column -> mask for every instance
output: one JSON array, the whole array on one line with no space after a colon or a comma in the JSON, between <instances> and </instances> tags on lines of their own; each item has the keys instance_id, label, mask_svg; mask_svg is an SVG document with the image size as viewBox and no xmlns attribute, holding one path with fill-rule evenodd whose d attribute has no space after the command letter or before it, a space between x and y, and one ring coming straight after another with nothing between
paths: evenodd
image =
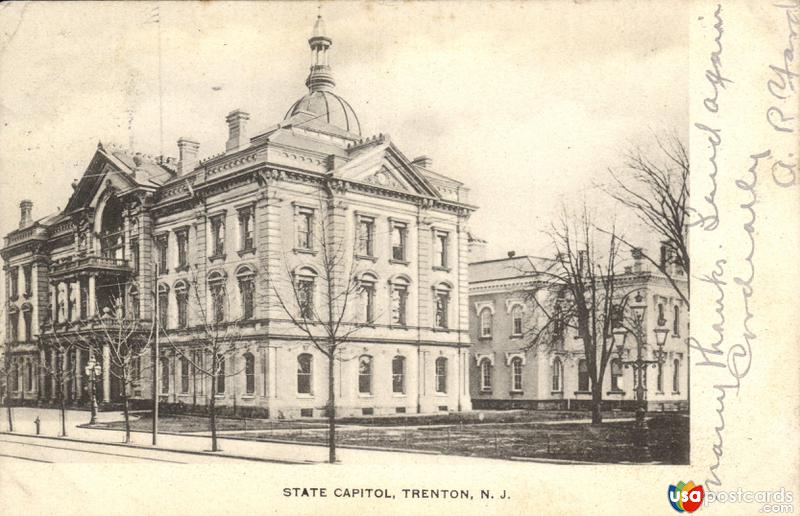
<instances>
[{"instance_id":1,"label":"column","mask_svg":"<svg viewBox=\"0 0 800 516\"><path fill-rule=\"evenodd\" d=\"M96 286L96 279L94 275L90 275L88 282L88 295L87 314L89 318L96 316L96 300L95 296L96 294L95 290Z\"/></svg>"},{"instance_id":2,"label":"column","mask_svg":"<svg viewBox=\"0 0 800 516\"><path fill-rule=\"evenodd\" d=\"M50 351L50 369L51 373L50 378L51 383L50 398L52 400L57 400L57 389L58 391L57 380L58 375L57 372L57 355L55 350L51 346Z\"/></svg>"},{"instance_id":3,"label":"column","mask_svg":"<svg viewBox=\"0 0 800 516\"><path fill-rule=\"evenodd\" d=\"M267 350L261 346L259 349L259 358L261 378L261 397L266 397L268 393L268 389L267 358Z\"/></svg>"},{"instance_id":4,"label":"column","mask_svg":"<svg viewBox=\"0 0 800 516\"><path fill-rule=\"evenodd\" d=\"M46 360L46 355L44 349L40 349L39 353L38 372L38 392L37 399L42 400L46 390L45 386L46 378L45 372L47 367Z\"/></svg>"},{"instance_id":5,"label":"column","mask_svg":"<svg viewBox=\"0 0 800 516\"><path fill-rule=\"evenodd\" d=\"M102 352L102 365L103 387L103 401L106 403L110 402L110 389L111 385L110 378L110 348L107 343L103 345Z\"/></svg>"},{"instance_id":6,"label":"column","mask_svg":"<svg viewBox=\"0 0 800 516\"><path fill-rule=\"evenodd\" d=\"M69 352L65 350L63 354L62 361L62 379L63 381L62 386L64 399L67 401L71 399L71 387L70 376L71 376L70 369L70 356Z\"/></svg>"},{"instance_id":7,"label":"column","mask_svg":"<svg viewBox=\"0 0 800 516\"><path fill-rule=\"evenodd\" d=\"M74 363L75 379L74 385L75 399L80 401L83 397L83 392L82 388L83 384L83 376L84 372L80 370L82 361L81 358L82 353L80 349L75 349L75 365Z\"/></svg>"},{"instance_id":8,"label":"column","mask_svg":"<svg viewBox=\"0 0 800 516\"><path fill-rule=\"evenodd\" d=\"M277 348L272 346L268 348L268 367L269 397L276 400L278 396L277 381Z\"/></svg>"}]
</instances>

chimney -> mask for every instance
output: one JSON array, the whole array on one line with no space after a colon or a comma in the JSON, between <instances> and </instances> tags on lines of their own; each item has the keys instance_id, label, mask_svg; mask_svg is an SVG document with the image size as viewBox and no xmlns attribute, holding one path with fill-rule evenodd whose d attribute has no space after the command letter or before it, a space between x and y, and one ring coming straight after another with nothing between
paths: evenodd
<instances>
[{"instance_id":1,"label":"chimney","mask_svg":"<svg viewBox=\"0 0 800 516\"><path fill-rule=\"evenodd\" d=\"M508 253L507 254L509 259L514 258L516 254L516 252L512 250L513 251L508 251Z\"/></svg>"},{"instance_id":2,"label":"chimney","mask_svg":"<svg viewBox=\"0 0 800 516\"><path fill-rule=\"evenodd\" d=\"M178 140L177 144L179 155L177 166L177 174L181 175L192 170L194 165L197 161L197 157L199 148L199 143L188 138L183 137Z\"/></svg>"},{"instance_id":3,"label":"chimney","mask_svg":"<svg viewBox=\"0 0 800 516\"><path fill-rule=\"evenodd\" d=\"M641 247L635 247L631 249L631 255L634 261L633 270L638 273L642 271L642 264L643 252Z\"/></svg>"},{"instance_id":4,"label":"chimney","mask_svg":"<svg viewBox=\"0 0 800 516\"><path fill-rule=\"evenodd\" d=\"M432 159L427 156L423 155L417 157L412 160L412 164L423 168L430 169L432 165Z\"/></svg>"},{"instance_id":5,"label":"chimney","mask_svg":"<svg viewBox=\"0 0 800 516\"><path fill-rule=\"evenodd\" d=\"M249 142L247 134L247 123L251 115L247 113L237 109L227 115L226 120L229 130L229 137L226 143L226 151L236 150L245 147Z\"/></svg>"},{"instance_id":6,"label":"chimney","mask_svg":"<svg viewBox=\"0 0 800 516\"><path fill-rule=\"evenodd\" d=\"M25 200L20 201L20 208L21 216L19 226L21 228L28 226L32 223L32 210L33 204L31 200Z\"/></svg>"}]
</instances>

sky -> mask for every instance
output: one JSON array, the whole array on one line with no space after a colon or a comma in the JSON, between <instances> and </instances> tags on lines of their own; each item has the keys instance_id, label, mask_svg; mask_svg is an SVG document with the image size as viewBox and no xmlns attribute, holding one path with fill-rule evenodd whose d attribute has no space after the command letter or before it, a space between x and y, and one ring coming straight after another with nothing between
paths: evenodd
<instances>
[{"instance_id":1,"label":"sky","mask_svg":"<svg viewBox=\"0 0 800 516\"><path fill-rule=\"evenodd\" d=\"M545 1L493 3L463 2L414 2L322 3L321 11L333 44L329 54L338 93L352 105L361 121L363 136L387 132L408 158L424 154L433 159L432 169L467 184L471 203L479 207L470 220L471 231L488 242L488 258L505 256L506 252L550 254L546 232L560 205L586 202L605 217L633 220L594 186L608 181L607 168L619 166L626 148L651 145L654 133L688 133L688 4L671 1ZM177 155L176 140L184 136L199 140L201 158L223 151L227 135L226 114L238 108L251 113L251 135L280 121L290 106L305 93L310 53L307 43L319 8L316 2L284 3L160 3L155 24L154 2L106 3L11 3L0 4L0 234L17 228L20 199L33 199L35 219L66 205L73 180L83 174L99 140L116 142L150 154ZM159 46L162 75L159 89Z\"/></svg>"}]
</instances>

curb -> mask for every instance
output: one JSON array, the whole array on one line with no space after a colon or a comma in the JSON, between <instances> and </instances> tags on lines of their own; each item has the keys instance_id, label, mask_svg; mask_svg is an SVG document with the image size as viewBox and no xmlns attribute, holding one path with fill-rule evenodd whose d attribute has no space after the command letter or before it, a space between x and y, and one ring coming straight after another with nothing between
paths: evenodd
<instances>
[{"instance_id":1,"label":"curb","mask_svg":"<svg viewBox=\"0 0 800 516\"><path fill-rule=\"evenodd\" d=\"M229 458L259 462L298 465L318 464L314 461L293 461L282 459L271 459L206 451L200 451L172 448L167 448L158 446L150 447L132 443L116 443L96 441L66 437L47 436L4 431L0 431L0 435L4 435L22 437L53 440L62 442L66 441L71 442L119 447L155 451L161 451L210 457Z\"/></svg>"}]
</instances>

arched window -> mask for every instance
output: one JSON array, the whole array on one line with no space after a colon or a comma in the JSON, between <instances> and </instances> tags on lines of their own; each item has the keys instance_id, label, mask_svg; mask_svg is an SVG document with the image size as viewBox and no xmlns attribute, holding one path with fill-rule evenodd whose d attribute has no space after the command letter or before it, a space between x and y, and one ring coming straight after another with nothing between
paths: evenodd
<instances>
[{"instance_id":1,"label":"arched window","mask_svg":"<svg viewBox=\"0 0 800 516\"><path fill-rule=\"evenodd\" d=\"M16 307L12 307L9 311L9 342L17 342L19 339L19 312Z\"/></svg>"},{"instance_id":2,"label":"arched window","mask_svg":"<svg viewBox=\"0 0 800 516\"><path fill-rule=\"evenodd\" d=\"M163 328L168 328L169 298L169 287L164 284L159 284L158 289L158 304L159 302L158 311L159 325Z\"/></svg>"},{"instance_id":3,"label":"arched window","mask_svg":"<svg viewBox=\"0 0 800 516\"><path fill-rule=\"evenodd\" d=\"M405 358L401 356L395 356L392 361L392 379L393 393L398 394L405 394Z\"/></svg>"},{"instance_id":4,"label":"arched window","mask_svg":"<svg viewBox=\"0 0 800 516\"><path fill-rule=\"evenodd\" d=\"M623 376L621 360L617 359L613 359L610 366L611 368L611 391L622 391L622 374Z\"/></svg>"},{"instance_id":5,"label":"arched window","mask_svg":"<svg viewBox=\"0 0 800 516\"><path fill-rule=\"evenodd\" d=\"M297 359L297 390L298 394L312 394L312 375L313 371L312 368L313 362L312 364L313 357L309 354L300 354Z\"/></svg>"},{"instance_id":6,"label":"arched window","mask_svg":"<svg viewBox=\"0 0 800 516\"><path fill-rule=\"evenodd\" d=\"M516 357L511 360L512 389L514 391L522 391L522 382L523 378L522 373L522 369L523 365L521 357Z\"/></svg>"},{"instance_id":7,"label":"arched window","mask_svg":"<svg viewBox=\"0 0 800 516\"><path fill-rule=\"evenodd\" d=\"M522 306L516 305L511 309L512 327L512 335L518 336L523 334L523 311Z\"/></svg>"},{"instance_id":8,"label":"arched window","mask_svg":"<svg viewBox=\"0 0 800 516\"><path fill-rule=\"evenodd\" d=\"M160 357L161 379L161 394L169 394L170 372L169 361L167 357Z\"/></svg>"},{"instance_id":9,"label":"arched window","mask_svg":"<svg viewBox=\"0 0 800 516\"><path fill-rule=\"evenodd\" d=\"M443 357L436 358L435 367L435 384L437 393L447 393L447 358Z\"/></svg>"},{"instance_id":10,"label":"arched window","mask_svg":"<svg viewBox=\"0 0 800 516\"><path fill-rule=\"evenodd\" d=\"M210 273L208 280L209 290L211 297L212 308L211 310L212 322L216 323L220 323L224 322L226 313L226 297L225 278L223 274L218 271Z\"/></svg>"},{"instance_id":11,"label":"arched window","mask_svg":"<svg viewBox=\"0 0 800 516\"><path fill-rule=\"evenodd\" d=\"M406 326L407 322L407 304L409 285L409 281L402 277L397 277L391 281L391 324L398 326Z\"/></svg>"},{"instance_id":12,"label":"arched window","mask_svg":"<svg viewBox=\"0 0 800 516\"><path fill-rule=\"evenodd\" d=\"M129 292L129 312L131 316L134 320L138 320L140 317L140 301L138 287L135 285L131 285Z\"/></svg>"},{"instance_id":13,"label":"arched window","mask_svg":"<svg viewBox=\"0 0 800 516\"><path fill-rule=\"evenodd\" d=\"M123 205L117 197L112 196L108 198L103 209L100 230L100 243L102 256L115 259L124 259Z\"/></svg>"},{"instance_id":14,"label":"arched window","mask_svg":"<svg viewBox=\"0 0 800 516\"><path fill-rule=\"evenodd\" d=\"M680 309L679 305L674 305L673 329L673 335L678 336L680 335Z\"/></svg>"},{"instance_id":15,"label":"arched window","mask_svg":"<svg viewBox=\"0 0 800 516\"><path fill-rule=\"evenodd\" d=\"M492 313L490 308L486 307L480 311L481 337L483 338L487 338L492 336L493 318Z\"/></svg>"},{"instance_id":16,"label":"arched window","mask_svg":"<svg viewBox=\"0 0 800 516\"><path fill-rule=\"evenodd\" d=\"M253 318L254 314L255 280L255 272L249 267L241 267L237 272L237 277L239 285L241 300L241 311L243 320L248 320Z\"/></svg>"},{"instance_id":17,"label":"arched window","mask_svg":"<svg viewBox=\"0 0 800 516\"><path fill-rule=\"evenodd\" d=\"M183 394L189 393L190 377L190 364L189 360L185 357L181 355L180 362L181 386L180 392Z\"/></svg>"},{"instance_id":18,"label":"arched window","mask_svg":"<svg viewBox=\"0 0 800 516\"><path fill-rule=\"evenodd\" d=\"M174 288L178 314L177 323L178 328L186 328L188 324L188 284L184 281L180 281L176 283Z\"/></svg>"},{"instance_id":19,"label":"arched window","mask_svg":"<svg viewBox=\"0 0 800 516\"><path fill-rule=\"evenodd\" d=\"M561 392L563 389L563 364L560 358L556 357L553 363L552 370L552 385L551 387L553 392Z\"/></svg>"},{"instance_id":20,"label":"arched window","mask_svg":"<svg viewBox=\"0 0 800 516\"><path fill-rule=\"evenodd\" d=\"M255 359L253 355L249 352L244 354L245 368L246 389L245 390L246 394L251 395L255 393Z\"/></svg>"},{"instance_id":21,"label":"arched window","mask_svg":"<svg viewBox=\"0 0 800 516\"><path fill-rule=\"evenodd\" d=\"M375 314L375 298L377 277L370 273L364 273L361 277L359 283L359 291L360 309L359 320L364 323L373 323Z\"/></svg>"},{"instance_id":22,"label":"arched window","mask_svg":"<svg viewBox=\"0 0 800 516\"><path fill-rule=\"evenodd\" d=\"M443 283L437 286L434 291L435 303L435 325L437 328L446 329L448 328L450 293L450 288L447 284Z\"/></svg>"},{"instance_id":23,"label":"arched window","mask_svg":"<svg viewBox=\"0 0 800 516\"><path fill-rule=\"evenodd\" d=\"M363 355L359 357L358 382L358 390L360 394L372 394L373 358L368 355Z\"/></svg>"},{"instance_id":24,"label":"arched window","mask_svg":"<svg viewBox=\"0 0 800 516\"><path fill-rule=\"evenodd\" d=\"M295 292L300 316L307 320L311 320L315 318L315 305L314 298L316 273L308 267L304 267L295 274Z\"/></svg>"},{"instance_id":25,"label":"arched window","mask_svg":"<svg viewBox=\"0 0 800 516\"><path fill-rule=\"evenodd\" d=\"M221 395L225 393L226 385L226 361L224 355L217 354L216 387L216 394Z\"/></svg>"},{"instance_id":26,"label":"arched window","mask_svg":"<svg viewBox=\"0 0 800 516\"><path fill-rule=\"evenodd\" d=\"M590 390L590 380L587 362L585 359L581 359L578 364L578 390L585 392Z\"/></svg>"},{"instance_id":27,"label":"arched window","mask_svg":"<svg viewBox=\"0 0 800 516\"><path fill-rule=\"evenodd\" d=\"M672 389L673 393L680 393L680 385L679 381L680 377L680 360L676 358L673 362L673 368Z\"/></svg>"},{"instance_id":28,"label":"arched window","mask_svg":"<svg viewBox=\"0 0 800 516\"><path fill-rule=\"evenodd\" d=\"M491 362L487 359L481 360L480 369L480 385L482 391L487 391L491 390L492 386L492 367Z\"/></svg>"}]
</instances>

